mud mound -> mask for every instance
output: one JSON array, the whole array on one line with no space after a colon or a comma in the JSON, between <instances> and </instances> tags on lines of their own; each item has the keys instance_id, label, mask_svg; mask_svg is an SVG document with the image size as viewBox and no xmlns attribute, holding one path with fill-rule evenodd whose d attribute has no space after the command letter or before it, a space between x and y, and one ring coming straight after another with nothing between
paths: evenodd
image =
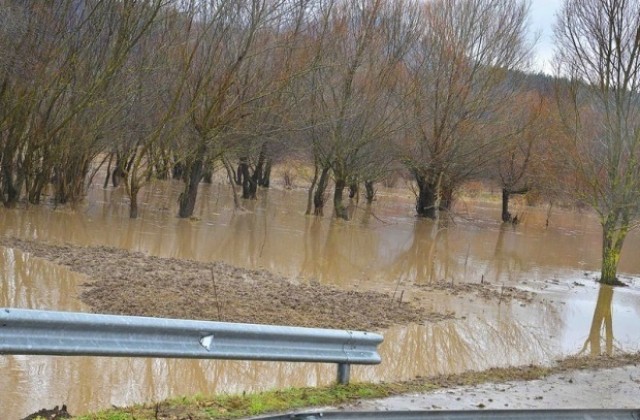
<instances>
[{"instance_id":1,"label":"mud mound","mask_svg":"<svg viewBox=\"0 0 640 420\"><path fill-rule=\"evenodd\" d=\"M399 304L384 293L342 290L321 285L296 284L284 278L263 270L247 270L219 262L206 263L148 256L144 254L112 248L96 247L57 246L11 238L0 238L0 245L14 248L68 267L72 270L89 276L91 281L84 285L80 298L96 312L103 313L270 324L365 330L378 330L392 325L436 321L452 317L450 315L436 314L408 303Z\"/></svg>"},{"instance_id":2,"label":"mud mound","mask_svg":"<svg viewBox=\"0 0 640 420\"><path fill-rule=\"evenodd\" d=\"M415 285L420 289L428 291L445 291L449 294L456 296L461 295L468 295L473 294L488 301L517 300L523 302L531 302L534 298L534 293L509 286L493 285L487 282L481 283L454 283L441 281L425 284Z\"/></svg>"}]
</instances>

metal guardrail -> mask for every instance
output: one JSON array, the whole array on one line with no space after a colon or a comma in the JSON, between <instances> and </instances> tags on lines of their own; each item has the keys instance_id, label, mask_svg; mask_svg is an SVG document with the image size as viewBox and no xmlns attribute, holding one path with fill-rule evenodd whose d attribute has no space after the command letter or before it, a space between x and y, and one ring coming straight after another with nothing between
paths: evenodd
<instances>
[{"instance_id":1,"label":"metal guardrail","mask_svg":"<svg viewBox=\"0 0 640 420\"><path fill-rule=\"evenodd\" d=\"M570 420L640 420L640 409L633 410L629 409L550 409L546 410L479 410L457 411L436 410L426 411L388 411L366 412L315 412L277 415L278 416L257 417L253 420L326 420L330 419L341 420L420 420L424 419L445 420L489 420L493 419L508 420L545 420L549 419Z\"/></svg>"},{"instance_id":2,"label":"metal guardrail","mask_svg":"<svg viewBox=\"0 0 640 420\"><path fill-rule=\"evenodd\" d=\"M338 382L345 384L349 382L350 364L378 364L381 360L376 347L384 340L381 335L367 332L204 321L49 311L4 308L0 308L0 354L27 355L69 355L217 359L304 362L338 363Z\"/></svg>"}]
</instances>

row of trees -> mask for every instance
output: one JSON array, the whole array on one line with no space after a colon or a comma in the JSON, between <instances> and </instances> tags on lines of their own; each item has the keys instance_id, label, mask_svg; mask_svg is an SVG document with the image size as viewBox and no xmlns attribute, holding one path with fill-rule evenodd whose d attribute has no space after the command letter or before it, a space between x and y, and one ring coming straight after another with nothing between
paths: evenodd
<instances>
[{"instance_id":1,"label":"row of trees","mask_svg":"<svg viewBox=\"0 0 640 420\"><path fill-rule=\"evenodd\" d=\"M527 122L512 120L530 112L530 101L517 99L528 94L510 70L525 67L529 47L526 42L527 3L508 0L441 1L389 0L144 0L116 2L101 0L65 0L53 2L2 0L0 43L6 52L1 59L0 125L2 129L0 195L5 206L12 207L23 199L37 205L51 181L57 203L79 201L97 163L106 165L114 185L124 183L131 200L131 218L138 215L137 195L148 179L174 176L185 181L178 216L191 217L197 196L198 184L215 170L223 169L241 190L242 198L255 198L258 185L267 185L273 160L302 159L316 171L309 193L308 213L323 214L330 179L335 183L333 204L336 216L348 219L343 194L364 184L368 200L373 198L375 184L403 164L418 183L417 214L437 218L437 207L449 208L454 190L464 181L487 171ZM504 113L508 106L519 111Z\"/></svg>"},{"instance_id":2,"label":"row of trees","mask_svg":"<svg viewBox=\"0 0 640 420\"><path fill-rule=\"evenodd\" d=\"M0 0L0 198L8 208L23 200L37 205L50 187L56 203L78 202L100 166L106 165L110 182L124 185L130 198L130 217L138 217L138 192L151 179L180 178L185 185L179 200L179 217L192 216L200 182L219 169L228 175L236 201L255 198L258 186L268 186L272 164L287 159L302 160L314 168L306 213L322 215L331 179L335 216L348 219L344 196L348 188L352 196L364 184L367 198L373 200L374 184L400 168L415 180L417 215L432 218L451 206L456 190L469 179L491 179L503 188L503 221L510 221L508 197L536 188L559 194L571 193L597 210L603 226L603 282L613 282L622 244L639 211L638 93L640 5L637 0L566 0L556 28L558 74L564 77L555 87L535 85L524 72L529 64L528 3L523 0L169 0L60 0L55 2Z\"/></svg>"}]
</instances>

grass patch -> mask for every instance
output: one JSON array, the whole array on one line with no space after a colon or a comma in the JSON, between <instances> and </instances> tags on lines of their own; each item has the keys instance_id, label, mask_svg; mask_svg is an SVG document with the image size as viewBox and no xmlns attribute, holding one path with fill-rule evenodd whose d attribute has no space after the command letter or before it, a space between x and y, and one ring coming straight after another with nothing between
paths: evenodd
<instances>
[{"instance_id":1,"label":"grass patch","mask_svg":"<svg viewBox=\"0 0 640 420\"><path fill-rule=\"evenodd\" d=\"M113 409L74 418L78 420L120 420L173 419L231 419L302 408L343 404L363 398L379 398L389 395L388 385L382 384L351 384L325 387L309 388L291 388L250 394L234 395L218 395L206 398L202 397L195 398L181 397L167 400L160 403L137 406L121 409Z\"/></svg>"},{"instance_id":2,"label":"grass patch","mask_svg":"<svg viewBox=\"0 0 640 420\"><path fill-rule=\"evenodd\" d=\"M232 419L315 407L344 405L362 399L381 398L398 394L426 392L458 386L471 386L489 382L497 383L515 380L532 380L572 370L610 368L640 363L640 353L619 355L614 357L603 356L597 357L571 357L561 360L549 367L529 366L502 368L494 368L483 371L423 378L419 377L409 381L377 384L359 383L321 387L290 388L249 394L181 397L170 399L159 403L142 405L119 409L113 409L74 418L78 420L191 420Z\"/></svg>"}]
</instances>

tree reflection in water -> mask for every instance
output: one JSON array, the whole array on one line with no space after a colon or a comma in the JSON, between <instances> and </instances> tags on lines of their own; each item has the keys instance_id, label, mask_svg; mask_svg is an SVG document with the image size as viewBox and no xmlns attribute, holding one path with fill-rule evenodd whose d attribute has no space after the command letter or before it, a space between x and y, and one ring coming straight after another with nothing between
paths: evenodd
<instances>
[{"instance_id":1,"label":"tree reflection in water","mask_svg":"<svg viewBox=\"0 0 640 420\"><path fill-rule=\"evenodd\" d=\"M579 353L580 355L588 353L595 356L603 354L612 355L614 350L613 326L612 317L613 287L604 285L600 285L598 297L588 337L585 342L583 347ZM601 348L604 342L604 350Z\"/></svg>"}]
</instances>

